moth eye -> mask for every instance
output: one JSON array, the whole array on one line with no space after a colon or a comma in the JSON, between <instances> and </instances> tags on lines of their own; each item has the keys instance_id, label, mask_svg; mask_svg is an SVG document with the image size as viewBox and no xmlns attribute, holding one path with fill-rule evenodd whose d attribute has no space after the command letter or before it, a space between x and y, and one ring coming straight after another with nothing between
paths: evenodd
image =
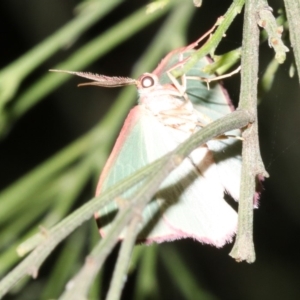
<instances>
[{"instance_id":1,"label":"moth eye","mask_svg":"<svg viewBox=\"0 0 300 300\"><path fill-rule=\"evenodd\" d=\"M152 87L155 83L155 81L153 77L149 76L145 76L142 80L141 83L143 88L147 88Z\"/></svg>"}]
</instances>

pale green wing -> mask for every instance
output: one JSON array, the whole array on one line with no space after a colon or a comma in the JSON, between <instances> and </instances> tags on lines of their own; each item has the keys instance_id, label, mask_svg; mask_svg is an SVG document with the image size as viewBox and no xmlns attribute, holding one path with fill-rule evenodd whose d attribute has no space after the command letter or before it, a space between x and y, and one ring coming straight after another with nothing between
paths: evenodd
<instances>
[{"instance_id":1,"label":"pale green wing","mask_svg":"<svg viewBox=\"0 0 300 300\"><path fill-rule=\"evenodd\" d=\"M237 214L224 200L224 189L222 184L218 181L217 170L209 150L205 146L193 152L178 168L171 173L163 183L157 195L144 211L142 229L139 238L149 243L168 241L190 237L202 242L220 247L230 240L235 233L237 221ZM172 150L188 136L184 132L162 125L157 119L141 106L137 106L129 114L103 173L102 173L97 193L103 191L140 168L160 157ZM97 213L102 235L105 233L118 207L114 204ZM132 189L121 196L130 200L136 189Z\"/></svg>"}]
</instances>

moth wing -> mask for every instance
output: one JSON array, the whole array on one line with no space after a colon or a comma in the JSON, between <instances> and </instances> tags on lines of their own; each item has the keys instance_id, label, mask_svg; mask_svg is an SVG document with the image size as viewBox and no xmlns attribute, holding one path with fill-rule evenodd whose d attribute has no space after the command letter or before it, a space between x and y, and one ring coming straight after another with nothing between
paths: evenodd
<instances>
[{"instance_id":1,"label":"moth wing","mask_svg":"<svg viewBox=\"0 0 300 300\"><path fill-rule=\"evenodd\" d=\"M143 213L143 218L142 230L138 238L148 243L168 241L190 237L202 242L220 247L230 240L235 232L237 220L237 213L224 201L224 189L216 174L216 169L210 151L205 147L201 147L196 150L175 170L166 178L154 199L148 204ZM186 134L178 130L163 125L152 115L148 114L142 106L137 106L130 113L127 118L110 157L101 175L97 191L97 195L120 180L130 175L137 170L174 149L181 142L187 138ZM96 214L100 221L101 233L105 233L117 210L118 206L114 203ZM121 196L130 199L134 194L136 188L132 188Z\"/></svg>"},{"instance_id":2,"label":"moth wing","mask_svg":"<svg viewBox=\"0 0 300 300\"><path fill-rule=\"evenodd\" d=\"M224 139L213 139L207 143L208 147L212 152L218 171L217 173L224 188L236 201L239 196L241 172L241 141L233 136L239 137L241 134L241 130L233 130L225 134L232 136ZM203 123L207 124L206 118L211 121L216 120L232 112L234 109L229 96L227 92L220 83L216 81L209 83L209 90L206 83L200 80L189 80L187 93L189 98L193 104L194 108L203 115ZM196 66L191 69L188 74L190 76L197 76L213 78L217 76L213 74L208 76L206 73L199 71L206 67L210 62L209 58L205 57L199 61Z\"/></svg>"},{"instance_id":3,"label":"moth wing","mask_svg":"<svg viewBox=\"0 0 300 300\"><path fill-rule=\"evenodd\" d=\"M241 169L242 165L241 156L241 141L237 139L231 137L223 140L212 140L207 143L208 147L211 151L215 161L219 180L222 184L227 193L231 195L235 200L238 200L240 192Z\"/></svg>"},{"instance_id":4,"label":"moth wing","mask_svg":"<svg viewBox=\"0 0 300 300\"><path fill-rule=\"evenodd\" d=\"M136 171L171 151L186 137L183 132L179 138L177 134L174 138L170 135L166 127L145 109L140 105L133 108L126 119L122 129L109 158L101 174L96 192L96 196L121 180L131 175ZM100 211L95 214L101 233L105 234L110 222L112 221L118 209L117 203L112 203ZM159 210L159 206L157 202L153 201L145 210L143 216L145 224L152 216L157 214ZM134 187L120 196L131 199L138 187Z\"/></svg>"},{"instance_id":5,"label":"moth wing","mask_svg":"<svg viewBox=\"0 0 300 300\"><path fill-rule=\"evenodd\" d=\"M208 86L204 80L187 79L187 94L189 99L193 104L194 109L198 111L200 117L200 122L205 125L228 114L234 110L234 108L227 92L219 82L215 81L210 82ZM218 169L219 179L225 189L236 201L239 196L241 168L241 141L231 137L231 138L220 140L215 139L207 143L209 149L211 150ZM173 68L180 60L180 52L183 56L184 60L194 53L194 50L185 51L184 47L167 55L153 72L158 76L161 84L170 83L170 79L167 74L167 71ZM185 74L188 76L213 79L217 76L214 74L206 74L203 70L213 61L207 57L203 57ZM227 135L236 136L241 136L240 130L234 130L226 133Z\"/></svg>"},{"instance_id":6,"label":"moth wing","mask_svg":"<svg viewBox=\"0 0 300 300\"><path fill-rule=\"evenodd\" d=\"M226 242L230 242L236 231L237 225L237 214L224 199L224 189L223 185L219 180L218 172L211 152L205 147L200 147L192 152L190 156L184 160L182 164L172 172L162 185L156 197L156 201L161 203L161 212L163 216L150 233L147 238L148 243L157 242L170 241L178 239L190 237L200 242L213 245L217 247L222 247Z\"/></svg>"}]
</instances>

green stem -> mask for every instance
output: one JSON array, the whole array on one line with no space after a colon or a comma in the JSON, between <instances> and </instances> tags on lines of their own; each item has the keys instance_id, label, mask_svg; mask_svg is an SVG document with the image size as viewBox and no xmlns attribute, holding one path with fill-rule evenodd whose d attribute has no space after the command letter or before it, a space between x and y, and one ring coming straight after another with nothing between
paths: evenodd
<instances>
[{"instance_id":1,"label":"green stem","mask_svg":"<svg viewBox=\"0 0 300 300\"><path fill-rule=\"evenodd\" d=\"M284 5L285 3L287 17L289 25L290 39L295 58L298 74L299 84L300 82L300 41L299 28L300 8L300 4L299 0L284 0Z\"/></svg>"},{"instance_id":2,"label":"green stem","mask_svg":"<svg viewBox=\"0 0 300 300\"><path fill-rule=\"evenodd\" d=\"M163 181L172 169L173 169L178 165L174 156L168 156L165 161L164 164L156 174L145 181L143 185L135 195L131 201L125 207L120 209L106 237L100 241L98 245L94 248L92 252L88 257L85 264L72 281L72 288L68 289L59 299L64 300L86 299L89 288L102 265L114 246L117 242L121 232L131 220L134 227L129 232L129 236L125 237L120 255L124 254L125 256L123 261L118 260L119 263L115 271L114 279L113 281L115 290L110 290L108 299L120 299L115 293L120 294L122 287L122 280L120 283L120 276L124 277L124 272L128 265L130 257L130 254L128 258L128 251L131 253L138 231L137 226L141 218L141 213L144 207L152 198ZM137 213L132 207L138 208L139 214L138 216Z\"/></svg>"},{"instance_id":3,"label":"green stem","mask_svg":"<svg viewBox=\"0 0 300 300\"><path fill-rule=\"evenodd\" d=\"M90 2L91 4L86 6L76 17L61 29L51 36L44 40L44 41L8 66L3 69L0 74L1 92L2 92L0 100L0 108L8 101L11 99L23 79L29 74L38 66L65 45L76 39L86 30L102 17L106 15L110 11L122 1L120 0L114 0L110 1L96 1Z\"/></svg>"},{"instance_id":4,"label":"green stem","mask_svg":"<svg viewBox=\"0 0 300 300\"><path fill-rule=\"evenodd\" d=\"M131 36L167 12L171 5L169 5L164 9L148 15L145 15L145 9L144 7L139 10L120 22L111 29L107 31L84 46L64 62L59 64L54 67L55 69L76 70L83 70L85 67L101 57L113 48L130 37ZM65 76L57 76L57 74L49 73L43 77L19 97L9 113L10 122L17 119L25 113L42 98L69 79L71 77ZM171 2L174 6L175 1Z\"/></svg>"},{"instance_id":5,"label":"green stem","mask_svg":"<svg viewBox=\"0 0 300 300\"><path fill-rule=\"evenodd\" d=\"M281 64L286 60L286 54L289 50L284 44L281 38L282 36L283 27L278 25L270 7L269 6L267 0L259 0L257 8L257 21L258 25L264 28L267 33L268 37L268 42L269 46L274 48L275 54L275 59Z\"/></svg>"},{"instance_id":6,"label":"green stem","mask_svg":"<svg viewBox=\"0 0 300 300\"><path fill-rule=\"evenodd\" d=\"M101 196L90 201L77 210L51 229L48 232L40 234L43 239L43 242L0 282L0 298L7 293L7 291L25 275L29 274L36 277L40 266L45 259L60 242L67 236L84 222L91 218L95 212L102 208L123 191L130 188L134 184L143 179L147 175L153 172L153 168L157 170L162 161L158 161L154 164L150 165L150 168L142 169L142 177L140 172L135 173L129 180L124 180L106 192Z\"/></svg>"},{"instance_id":7,"label":"green stem","mask_svg":"<svg viewBox=\"0 0 300 300\"><path fill-rule=\"evenodd\" d=\"M93 199L78 209L58 224L51 229L46 234L42 234L45 238L43 242L31 253L0 282L0 298L8 292L12 286L18 282L25 274L30 274L35 278L41 264L57 245L67 236L83 223L91 218L95 211L99 211L113 199L127 190L140 181L147 177L156 177L160 170L164 170L164 166L170 162L170 159L174 160L174 156L181 160L185 157L192 151L208 141L229 131L246 126L251 120L247 112L241 110L232 113L209 124L200 131L196 133L173 151L164 156L158 160L136 172L131 176L125 179L105 192L99 197ZM174 164L168 168L169 172L176 167ZM134 212L131 208L131 218Z\"/></svg>"},{"instance_id":8,"label":"green stem","mask_svg":"<svg viewBox=\"0 0 300 300\"><path fill-rule=\"evenodd\" d=\"M207 125L198 132L193 135L193 136L176 148L175 153L179 155L186 156L193 150L196 148L195 145L198 145L198 147L206 143L210 140L223 134L227 132L235 129L242 128L247 125L251 122L251 117L247 111L239 110L240 111L235 111L224 117L218 119L211 123Z\"/></svg>"},{"instance_id":9,"label":"green stem","mask_svg":"<svg viewBox=\"0 0 300 300\"><path fill-rule=\"evenodd\" d=\"M140 260L139 265L137 269L137 275L135 285L135 289L133 299L137 300L142 299L159 299L159 295L160 295L158 279L156 274L157 268L158 250L160 246L155 244L150 247L144 246L135 247L132 259L131 268L137 264L137 260Z\"/></svg>"},{"instance_id":10,"label":"green stem","mask_svg":"<svg viewBox=\"0 0 300 300\"><path fill-rule=\"evenodd\" d=\"M39 222L43 228L47 228L51 227L63 218L67 213L74 202L78 195L82 190L86 184L90 177L90 170L94 162L91 155L89 158L84 160L80 164L73 167L55 180L52 187L49 187L48 191L54 191L56 200L56 202L51 210L48 210L48 213L44 219ZM29 252L33 249L43 241L43 237L39 234L36 234L27 239L18 246L17 251L20 256L23 256ZM49 203L53 197L45 198L43 202Z\"/></svg>"},{"instance_id":11,"label":"green stem","mask_svg":"<svg viewBox=\"0 0 300 300\"><path fill-rule=\"evenodd\" d=\"M235 0L231 5L224 16L222 21L210 39L198 50L194 53L186 64L181 68L176 69L171 73L177 78L182 76L188 72L198 61L206 55L213 52L217 47L230 25L233 21L236 15L240 13L245 2L245 0Z\"/></svg>"},{"instance_id":12,"label":"green stem","mask_svg":"<svg viewBox=\"0 0 300 300\"><path fill-rule=\"evenodd\" d=\"M160 256L162 256L162 262L165 267L165 269L169 274L169 278L173 279L174 284L181 292L183 299L192 299L211 300L216 299L206 291L200 286L198 281L192 273L192 271L187 264L184 263L184 259L182 259L176 250L175 247L167 245L164 249L159 252ZM180 276L178 276L178 270L180 270Z\"/></svg>"},{"instance_id":13,"label":"green stem","mask_svg":"<svg viewBox=\"0 0 300 300\"><path fill-rule=\"evenodd\" d=\"M33 171L29 174L27 174L22 178L14 184L2 192L0 194L0 198L2 203L2 207L0 211L0 219L4 219L7 215L11 215L15 208L23 199L28 197L33 194L34 190L38 187L42 185L65 167L82 155L82 153L86 153L90 149L92 141L96 140L98 130L93 130L88 134L81 138L76 141L67 148L63 150L55 156L44 163L38 167Z\"/></svg>"},{"instance_id":14,"label":"green stem","mask_svg":"<svg viewBox=\"0 0 300 300\"><path fill-rule=\"evenodd\" d=\"M141 221L142 217L142 209L136 209L136 216L132 219L127 227L126 231L126 235L122 243L119 253L116 265L114 269L113 277L112 278L107 296L106 295L106 300L112 300L121 298L121 293L126 282L129 265L132 253L139 230L138 226ZM159 186L154 187L155 189L152 195L153 196ZM147 202L148 202L152 199L150 198Z\"/></svg>"},{"instance_id":15,"label":"green stem","mask_svg":"<svg viewBox=\"0 0 300 300\"><path fill-rule=\"evenodd\" d=\"M110 147L114 140L115 134L120 127L135 97L136 93L135 89L131 87L123 90L108 113L100 124L99 124L87 134L80 138L29 173L0 193L1 204L0 217L1 221L10 216L16 206L26 198L34 194L35 190L41 187L69 165L80 158L84 154L98 147L97 151L100 155ZM154 41L159 42L157 46L160 51L153 52L149 50L136 65L133 77L138 76L144 70L153 68L154 61L158 61L161 58L166 39L162 39L163 34L159 33L158 38ZM179 5L172 13L166 22L162 29L163 33L167 31L167 26L175 25L180 29L177 18L180 12L182 17L188 19L191 12ZM130 18L126 26L129 26L133 22ZM76 55L77 59L72 58L71 61L81 61ZM59 83L68 79L58 78ZM142 11L141 10L138 14L140 20ZM153 49L152 45L150 48Z\"/></svg>"}]
</instances>

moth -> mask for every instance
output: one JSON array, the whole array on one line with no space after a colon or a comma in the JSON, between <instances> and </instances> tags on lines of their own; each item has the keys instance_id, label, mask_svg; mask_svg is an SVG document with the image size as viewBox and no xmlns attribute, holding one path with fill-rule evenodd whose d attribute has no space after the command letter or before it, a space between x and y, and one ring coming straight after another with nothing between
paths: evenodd
<instances>
[{"instance_id":1,"label":"moth","mask_svg":"<svg viewBox=\"0 0 300 300\"><path fill-rule=\"evenodd\" d=\"M211 122L233 111L233 107L226 91L218 82L214 81L216 75L209 75L202 70L211 62L211 58L205 57L198 61L182 78L176 79L172 76L172 70L182 67L189 60L201 38L188 46L173 50L166 56L152 73L144 73L137 80L125 77L112 77L82 72L77 72L58 70L51 70L73 74L93 81L79 85L92 85L104 87L116 87L128 85L136 85L139 97L138 103L129 113L100 177L96 192L97 196L121 180L129 176L139 169L159 158L171 151L193 134ZM226 243L231 241L237 229L237 213L226 200L226 194L230 194L237 201L239 194L241 168L240 141L235 138L229 137L211 140L207 144L196 149L164 180L152 201L145 208L142 215L141 229L138 238L146 243L170 241L185 238L191 238L205 244L221 247ZM95 214L101 235L105 235L118 210L117 202L113 202ZM120 196L125 199L130 199L135 194L136 186ZM228 132L227 136L240 136L240 130Z\"/></svg>"}]
</instances>

